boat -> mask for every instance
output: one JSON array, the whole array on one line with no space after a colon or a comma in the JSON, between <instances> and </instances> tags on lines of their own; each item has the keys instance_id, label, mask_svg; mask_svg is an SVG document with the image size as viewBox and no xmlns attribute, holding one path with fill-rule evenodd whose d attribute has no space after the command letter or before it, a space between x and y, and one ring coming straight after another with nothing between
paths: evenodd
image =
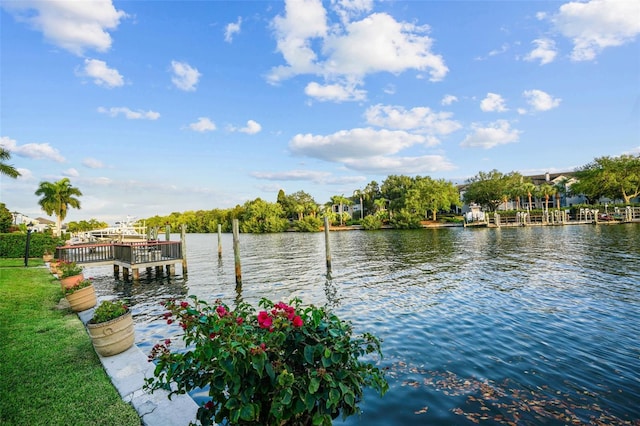
<instances>
[{"instance_id":1,"label":"boat","mask_svg":"<svg viewBox=\"0 0 640 426\"><path fill-rule=\"evenodd\" d=\"M128 215L125 221L115 222L114 226L89 231L86 233L90 239L100 242L120 242L143 241L147 239L146 232L146 226L138 224L134 217Z\"/></svg>"}]
</instances>

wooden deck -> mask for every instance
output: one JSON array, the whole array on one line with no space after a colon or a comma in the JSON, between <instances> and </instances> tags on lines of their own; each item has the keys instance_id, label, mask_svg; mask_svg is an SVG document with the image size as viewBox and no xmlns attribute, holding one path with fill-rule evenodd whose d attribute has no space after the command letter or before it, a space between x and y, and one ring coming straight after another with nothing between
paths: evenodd
<instances>
[{"instance_id":1,"label":"wooden deck","mask_svg":"<svg viewBox=\"0 0 640 426\"><path fill-rule=\"evenodd\" d=\"M117 278L121 267L123 272L123 279L128 280L130 271L134 280L139 279L139 269L145 269L150 273L154 267L158 274L164 267L170 276L175 275L175 264L182 263L183 267L183 272L186 271L186 260L183 255L183 243L179 241L144 241L140 242L129 242L71 245L57 247L55 258L64 261L74 261L80 265L87 266L114 265L114 274Z\"/></svg>"}]
</instances>

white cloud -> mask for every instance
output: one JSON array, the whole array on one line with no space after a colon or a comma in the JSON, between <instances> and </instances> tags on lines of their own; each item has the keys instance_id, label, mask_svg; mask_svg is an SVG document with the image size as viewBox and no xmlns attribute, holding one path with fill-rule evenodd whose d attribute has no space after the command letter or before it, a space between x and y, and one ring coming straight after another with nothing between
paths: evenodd
<instances>
[{"instance_id":1,"label":"white cloud","mask_svg":"<svg viewBox=\"0 0 640 426\"><path fill-rule=\"evenodd\" d=\"M328 59L323 68L326 72L336 75L349 75L358 78L370 73L387 72L398 74L410 69L429 72L431 81L441 81L448 71L441 56L433 54L431 50L433 40L426 35L430 27L396 21L392 16L384 13L375 13L360 21L352 22L346 26L344 34L332 34L325 40L324 51L328 53Z\"/></svg>"},{"instance_id":2,"label":"white cloud","mask_svg":"<svg viewBox=\"0 0 640 426\"><path fill-rule=\"evenodd\" d=\"M86 158L82 161L82 165L83 165L88 168L93 169L100 169L105 167L104 163L101 161L97 159L93 158Z\"/></svg>"},{"instance_id":3,"label":"white cloud","mask_svg":"<svg viewBox=\"0 0 640 426\"><path fill-rule=\"evenodd\" d=\"M310 83L306 88L307 94L322 100L362 100L367 91L354 89L364 84L364 77L369 74L384 72L398 74L411 69L428 73L432 81L442 80L448 71L443 59L431 51L433 40L428 37L429 26L397 21L387 13L375 13L357 21L348 21L353 16L367 12L373 7L370 1L344 1L334 0L331 4L337 11L343 22L334 24L328 22L327 13L320 0L288 0L284 16L277 16L273 21L278 50L287 64L273 68L268 78L272 84L294 76L306 74L321 76L325 79L324 83Z\"/></svg>"},{"instance_id":4,"label":"white cloud","mask_svg":"<svg viewBox=\"0 0 640 426\"><path fill-rule=\"evenodd\" d=\"M441 101L441 105L445 106L452 105L453 103L458 101L458 99L456 96L450 95L445 95Z\"/></svg>"},{"instance_id":5,"label":"white cloud","mask_svg":"<svg viewBox=\"0 0 640 426\"><path fill-rule=\"evenodd\" d=\"M317 57L311 46L311 40L315 38L321 38L325 36L327 31L326 12L320 0L300 0L298 1L287 1L285 5L285 16L275 16L272 24L276 34L277 42L277 50L281 52L288 65L275 68L269 77L270 82L276 82L290 77L297 74L314 73L320 70L315 64Z\"/></svg>"},{"instance_id":6,"label":"white cloud","mask_svg":"<svg viewBox=\"0 0 640 426\"><path fill-rule=\"evenodd\" d=\"M203 132L216 130L216 126L209 118L205 117L199 117L198 121L193 123L189 124L189 128L194 131Z\"/></svg>"},{"instance_id":7,"label":"white cloud","mask_svg":"<svg viewBox=\"0 0 640 426\"><path fill-rule=\"evenodd\" d=\"M116 10L111 0L73 1L61 1L21 0L3 2L3 8L11 12L17 20L28 23L32 28L43 33L44 37L51 43L77 55L82 55L85 50L92 49L103 52L111 48L112 40L108 31L117 29L121 19L127 16L125 12Z\"/></svg>"},{"instance_id":8,"label":"white cloud","mask_svg":"<svg viewBox=\"0 0 640 426\"><path fill-rule=\"evenodd\" d=\"M533 61L540 60L540 65L544 65L553 62L557 54L556 46L554 41L550 39L542 38L544 39L537 39L532 42L536 47L524 58L527 61Z\"/></svg>"},{"instance_id":9,"label":"white cloud","mask_svg":"<svg viewBox=\"0 0 640 426\"><path fill-rule=\"evenodd\" d=\"M307 134L296 134L289 143L289 148L294 154L307 156L335 162L343 162L358 158L394 154L406 148L426 142L424 136L416 135L403 131L376 130L369 128L358 128L349 130L343 130L327 136Z\"/></svg>"},{"instance_id":10,"label":"white cloud","mask_svg":"<svg viewBox=\"0 0 640 426\"><path fill-rule=\"evenodd\" d=\"M592 60L607 47L615 47L633 41L640 32L640 2L633 0L628 1L622 0L592 0L587 2L570 2L562 5L557 14L549 17L556 29L564 36L571 39L574 45L571 57L574 61L585 61Z\"/></svg>"},{"instance_id":11,"label":"white cloud","mask_svg":"<svg viewBox=\"0 0 640 426\"><path fill-rule=\"evenodd\" d=\"M197 69L184 62L172 61L171 64L173 74L172 79L173 84L178 88L185 91L195 91L197 85L201 76L201 75Z\"/></svg>"},{"instance_id":12,"label":"white cloud","mask_svg":"<svg viewBox=\"0 0 640 426\"><path fill-rule=\"evenodd\" d=\"M333 101L337 102L348 101L356 101L365 100L367 92L363 90L358 89L353 85L348 85L332 84L322 85L316 82L310 82L305 88L305 94L320 101Z\"/></svg>"},{"instance_id":13,"label":"white cloud","mask_svg":"<svg viewBox=\"0 0 640 426\"><path fill-rule=\"evenodd\" d=\"M523 96L527 99L527 103L536 111L546 111L555 108L559 106L561 102L561 98L554 98L550 95L543 91L534 89L535 90L528 90L523 92Z\"/></svg>"},{"instance_id":14,"label":"white cloud","mask_svg":"<svg viewBox=\"0 0 640 426\"><path fill-rule=\"evenodd\" d=\"M233 41L233 37L235 34L239 34L241 30L242 18L240 17L239 16L237 22L227 24L225 28L225 33L224 38L226 42L230 43Z\"/></svg>"},{"instance_id":15,"label":"white cloud","mask_svg":"<svg viewBox=\"0 0 640 426\"><path fill-rule=\"evenodd\" d=\"M508 110L505 105L505 101L501 95L492 93L487 93L487 96L481 101L480 106L481 110L485 112L504 112Z\"/></svg>"},{"instance_id":16,"label":"white cloud","mask_svg":"<svg viewBox=\"0 0 640 426\"><path fill-rule=\"evenodd\" d=\"M377 104L368 108L365 114L368 123L376 126L411 131L436 136L447 135L463 127L456 121L451 119L453 113L445 112L435 112L427 107L417 107L407 110L399 106L389 106ZM429 144L436 144L440 142L436 138L426 141Z\"/></svg>"},{"instance_id":17,"label":"white cloud","mask_svg":"<svg viewBox=\"0 0 640 426\"><path fill-rule=\"evenodd\" d=\"M517 142L521 132L511 128L510 124L505 120L499 120L486 127L483 127L477 123L472 124L473 133L467 135L460 145L464 147L481 147L479 148L489 149L499 145Z\"/></svg>"},{"instance_id":18,"label":"white cloud","mask_svg":"<svg viewBox=\"0 0 640 426\"><path fill-rule=\"evenodd\" d=\"M70 168L62 172L63 177L64 176L71 177L78 177L80 174L77 169L73 168Z\"/></svg>"},{"instance_id":19,"label":"white cloud","mask_svg":"<svg viewBox=\"0 0 640 426\"><path fill-rule=\"evenodd\" d=\"M253 120L248 120L246 126L237 130L240 132L248 134L255 134L260 132L262 128L260 124Z\"/></svg>"},{"instance_id":20,"label":"white cloud","mask_svg":"<svg viewBox=\"0 0 640 426\"><path fill-rule=\"evenodd\" d=\"M439 155L425 155L427 156L409 157L391 157L377 156L364 159L353 158L347 161L346 165L351 169L359 171L365 171L378 174L403 174L405 175L430 173L453 170L457 168L444 157Z\"/></svg>"},{"instance_id":21,"label":"white cloud","mask_svg":"<svg viewBox=\"0 0 640 426\"><path fill-rule=\"evenodd\" d=\"M96 85L103 86L110 88L124 86L124 80L121 74L116 69L110 68L107 65L104 61L93 59L85 59L84 64L84 70L78 74L93 78Z\"/></svg>"},{"instance_id":22,"label":"white cloud","mask_svg":"<svg viewBox=\"0 0 640 426\"><path fill-rule=\"evenodd\" d=\"M325 183L331 174L329 172L325 172L308 170L289 170L291 171L279 172L255 172L251 173L252 176L261 179L279 181L309 181L319 183Z\"/></svg>"},{"instance_id":23,"label":"white cloud","mask_svg":"<svg viewBox=\"0 0 640 426\"><path fill-rule=\"evenodd\" d=\"M4 136L0 138L0 145L4 147L7 150L21 157L35 159L48 159L60 163L64 162L65 158L54 148L53 148L47 143L38 144L36 143L30 143L19 146L16 141L8 137Z\"/></svg>"},{"instance_id":24,"label":"white cloud","mask_svg":"<svg viewBox=\"0 0 640 426\"><path fill-rule=\"evenodd\" d=\"M141 111L143 110L134 111L126 107L114 107L108 108L100 107L96 110L101 113L106 114L112 117L116 117L122 114L128 119L134 119L157 120L160 116L159 112L152 111Z\"/></svg>"},{"instance_id":25,"label":"white cloud","mask_svg":"<svg viewBox=\"0 0 640 426\"><path fill-rule=\"evenodd\" d=\"M364 13L370 12L373 8L373 0L331 0L331 5L338 16L340 16L342 22L345 23L355 17Z\"/></svg>"}]
</instances>

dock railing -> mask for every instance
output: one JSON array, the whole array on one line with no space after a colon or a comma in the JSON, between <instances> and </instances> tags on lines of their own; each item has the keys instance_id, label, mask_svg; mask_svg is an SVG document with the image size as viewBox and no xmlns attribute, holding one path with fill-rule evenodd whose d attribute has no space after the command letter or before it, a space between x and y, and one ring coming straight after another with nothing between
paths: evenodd
<instances>
[{"instance_id":1,"label":"dock railing","mask_svg":"<svg viewBox=\"0 0 640 426\"><path fill-rule=\"evenodd\" d=\"M142 242L92 244L60 246L56 248L56 258L65 261L73 261L82 265L95 265L121 263L131 265L144 264L182 259L182 249L181 242L177 241L146 241Z\"/></svg>"}]
</instances>

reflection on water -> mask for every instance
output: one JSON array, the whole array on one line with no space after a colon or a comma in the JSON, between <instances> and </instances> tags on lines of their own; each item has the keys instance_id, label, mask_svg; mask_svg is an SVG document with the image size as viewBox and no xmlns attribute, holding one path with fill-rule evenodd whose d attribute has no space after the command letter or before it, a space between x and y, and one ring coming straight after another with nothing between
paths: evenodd
<instances>
[{"instance_id":1,"label":"reflection on water","mask_svg":"<svg viewBox=\"0 0 640 426\"><path fill-rule=\"evenodd\" d=\"M640 227L636 225L577 226L494 229L431 229L411 231L343 232L331 233L332 275L326 275L324 234L241 235L242 287L236 287L231 235L223 235L223 258L217 259L217 235L193 234L187 236L188 276L144 278L136 284L115 282L110 267L88 268L95 276L99 298L125 297L133 307L138 345L146 352L157 342L178 332L163 323L160 299L194 294L209 300L220 298L231 304L239 297L254 304L263 297L284 301L299 296L304 302L329 306L361 332L372 332L384 340L382 366L388 369L390 391L382 399L369 394L362 405L363 415L339 423L375 425L473 424L484 420L499 424L638 424L640 417L640 261Z\"/></svg>"}]
</instances>

